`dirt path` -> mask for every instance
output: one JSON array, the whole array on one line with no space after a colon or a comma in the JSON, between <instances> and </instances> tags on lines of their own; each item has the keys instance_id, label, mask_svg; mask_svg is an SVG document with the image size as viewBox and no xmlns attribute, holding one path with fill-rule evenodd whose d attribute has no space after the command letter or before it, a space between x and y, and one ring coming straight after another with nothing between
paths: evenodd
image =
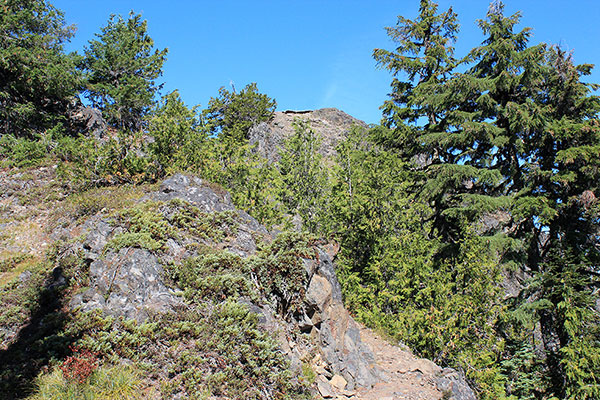
<instances>
[{"instance_id":1,"label":"dirt path","mask_svg":"<svg viewBox=\"0 0 600 400\"><path fill-rule=\"evenodd\" d=\"M430 361L417 358L409 351L398 346L394 346L368 329L361 326L361 338L372 350L376 358L376 362L383 372L386 380L379 383L369 390L363 389L358 391L354 396L349 397L337 395L339 399L349 398L359 400L394 400L398 399L409 400L441 400L444 394L438 389L435 377L442 369Z\"/></svg>"}]
</instances>

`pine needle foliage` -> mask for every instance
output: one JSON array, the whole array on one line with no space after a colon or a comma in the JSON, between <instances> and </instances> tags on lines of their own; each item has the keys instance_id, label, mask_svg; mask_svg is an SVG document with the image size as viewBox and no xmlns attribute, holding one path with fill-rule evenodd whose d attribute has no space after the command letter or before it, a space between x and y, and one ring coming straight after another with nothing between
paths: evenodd
<instances>
[{"instance_id":1,"label":"pine needle foliage","mask_svg":"<svg viewBox=\"0 0 600 400\"><path fill-rule=\"evenodd\" d=\"M37 131L50 128L60 121L68 106L70 97L75 95L82 84L80 74L75 70L79 57L75 54L65 54L63 48L74 34L75 28L66 24L63 13L46 0L2 0L0 7L0 135L9 134L19 137L31 137Z\"/></svg>"},{"instance_id":2,"label":"pine needle foliage","mask_svg":"<svg viewBox=\"0 0 600 400\"><path fill-rule=\"evenodd\" d=\"M456 17L451 10L438 14L435 2L423 0L416 20L399 18L397 26L387 31L398 44L396 51L375 50L375 59L393 74L391 98L383 106L383 124L390 128L375 134L376 142L393 152L406 164L410 182L407 194L432 209L426 236L440 241L434 258L444 265L447 261L465 256L461 243L474 234L488 243L491 260L504 268L506 274L516 270L530 278L521 288L521 294L505 301L506 313L501 312L490 335L506 341L507 349L493 353L502 366L517 356L519 376L500 370L499 386L506 385L502 391L486 389L486 378L475 378L482 396L488 398L536 392L560 398L594 398L600 395L598 384L598 313L592 309L597 297L599 254L597 225L600 140L599 98L591 93L598 85L584 83L581 79L590 73L592 65L574 65L571 55L557 47L544 44L530 46L531 28L516 30L521 14L505 15L502 2L493 2L485 18L478 22L486 39L462 58L454 59L452 46L457 30ZM533 335L536 323L541 327L541 335ZM540 379L540 373L551 376L550 380ZM520 339L528 346L516 346ZM456 354L449 353L449 362Z\"/></svg>"},{"instance_id":3,"label":"pine needle foliage","mask_svg":"<svg viewBox=\"0 0 600 400\"><path fill-rule=\"evenodd\" d=\"M162 65L166 59L167 49L155 49L153 40L147 33L147 21L143 20L140 14L130 13L127 19L116 15L111 15L106 26L101 29L101 33L97 35L97 40L92 40L86 49L83 65L88 81L86 95L92 103L103 111L103 116L118 129L127 130L138 130L143 126L144 118L154 103L154 97L161 86L155 82L162 74Z\"/></svg>"}]
</instances>

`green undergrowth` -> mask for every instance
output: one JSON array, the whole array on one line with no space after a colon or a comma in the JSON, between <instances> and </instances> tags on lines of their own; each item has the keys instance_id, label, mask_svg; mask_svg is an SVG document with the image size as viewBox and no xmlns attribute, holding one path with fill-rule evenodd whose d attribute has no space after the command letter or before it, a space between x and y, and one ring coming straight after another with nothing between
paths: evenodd
<instances>
[{"instance_id":1,"label":"green undergrowth","mask_svg":"<svg viewBox=\"0 0 600 400\"><path fill-rule=\"evenodd\" d=\"M75 193L68 197L67 201L63 203L62 212L68 212L71 217L78 219L93 215L101 211L108 212L114 212L133 206L141 197L157 188L157 184L148 184L136 185L126 184L124 185L92 188L85 191Z\"/></svg>"},{"instance_id":2,"label":"green undergrowth","mask_svg":"<svg viewBox=\"0 0 600 400\"><path fill-rule=\"evenodd\" d=\"M12 135L0 135L0 167L32 167L41 164L48 156L49 141L43 135L37 135L34 140L23 138L18 138Z\"/></svg>"},{"instance_id":3,"label":"green undergrowth","mask_svg":"<svg viewBox=\"0 0 600 400\"><path fill-rule=\"evenodd\" d=\"M0 273L8 272L16 268L20 265L25 264L23 263L32 257L28 254L20 253L14 253L7 256L0 260Z\"/></svg>"},{"instance_id":4,"label":"green undergrowth","mask_svg":"<svg viewBox=\"0 0 600 400\"><path fill-rule=\"evenodd\" d=\"M46 278L45 273L48 265L41 263L35 263L27 266L24 272L27 278L22 280L17 276L12 279L8 282L0 286L0 326L6 329L0 330L0 344L4 344L8 339L8 333L26 322L37 305L38 300L41 294L41 290Z\"/></svg>"},{"instance_id":5,"label":"green undergrowth","mask_svg":"<svg viewBox=\"0 0 600 400\"><path fill-rule=\"evenodd\" d=\"M318 260L318 255L314 246L314 237L293 231L289 231L280 234L272 241L259 250L256 256L249 260L252 272L257 278L262 296L276 304L279 314L287 318L299 310L304 299L307 282L307 275L303 264L305 259L311 259Z\"/></svg>"},{"instance_id":6,"label":"green undergrowth","mask_svg":"<svg viewBox=\"0 0 600 400\"><path fill-rule=\"evenodd\" d=\"M184 235L191 236L201 241L220 242L237 232L237 214L233 211L228 211L209 213L203 212L188 202L179 199L175 199L167 202L147 201L116 212L113 217L113 225L124 227L124 232L114 235L107 247L117 250L127 247L139 247L153 251L164 250L168 238L178 238Z\"/></svg>"},{"instance_id":7,"label":"green undergrowth","mask_svg":"<svg viewBox=\"0 0 600 400\"><path fill-rule=\"evenodd\" d=\"M186 260L182 263L169 265L169 270L175 285L183 290L186 300L192 302L204 299L222 300L228 298L245 297L255 302L264 299L272 304L284 318L288 318L294 313L300 310L305 293L307 281L307 275L303 265L305 259L317 259L317 254L313 246L314 239L309 235L296 232L285 232L280 234L271 243L263 243L256 254L245 259L231 252L205 247L200 251L200 255Z\"/></svg>"},{"instance_id":8,"label":"green undergrowth","mask_svg":"<svg viewBox=\"0 0 600 400\"><path fill-rule=\"evenodd\" d=\"M171 267L172 276L178 287L184 288L184 298L189 302L197 302L205 300L221 301L229 297L235 298L243 296L250 298L254 301L258 301L258 295L257 288L251 278L251 271L247 262L238 255L227 251L218 251L208 248L200 256L187 259L180 265Z\"/></svg>"},{"instance_id":9,"label":"green undergrowth","mask_svg":"<svg viewBox=\"0 0 600 400\"><path fill-rule=\"evenodd\" d=\"M119 365L117 366L103 366L94 371L85 382L72 381L66 378L60 368L56 367L50 373L41 375L36 380L37 393L27 400L112 400L116 399L125 400L140 400L145 398L145 393L139 389L143 387L139 371L129 366Z\"/></svg>"},{"instance_id":10,"label":"green undergrowth","mask_svg":"<svg viewBox=\"0 0 600 400\"><path fill-rule=\"evenodd\" d=\"M279 350L276 342L269 334L258 328L258 317L244 305L232 300L221 302L203 301L177 313L156 315L143 323L111 317L105 317L95 312L77 315L72 328L76 332L82 333L79 345L97 352L109 361L116 362L124 359L134 363L147 374L159 376L163 398L170 398L179 393L190 399L201 399L208 395L239 399L288 399L305 398L306 387L289 370L288 362Z\"/></svg>"},{"instance_id":11,"label":"green undergrowth","mask_svg":"<svg viewBox=\"0 0 600 400\"><path fill-rule=\"evenodd\" d=\"M185 303L176 312L152 315L144 323L107 316L99 312L65 313L61 305L67 304L72 294L89 285L86 264L75 243L67 242L54 246L27 285L11 284L8 298L3 296L5 319L12 318L10 324L22 324L38 311L41 303L54 304L40 319L47 329L18 345L28 349L31 344L37 348L35 365L26 364L31 350L19 350L20 359L9 366L2 377L5 382L21 379L19 385L9 384L6 392L13 393L19 388L32 399L80 399L139 398L140 390L129 392L131 388L152 387L161 398L168 399L178 396L193 399L204 399L216 396L233 399L310 399L307 378L293 371L273 335L259 326L257 313L251 312L247 303L269 302L282 316L288 317L301 308L307 279L303 259L317 259L313 238L303 233L283 232L270 242L259 242L256 254L246 258L218 248L221 243L236 234L241 222L234 211L205 213L184 200L148 201L130 204L101 200L80 212L84 215L112 209L112 223L123 230L108 242L107 248L143 247L162 258L168 238L195 243L196 256L165 265L168 280L181 292ZM71 382L64 374L63 368L71 353L72 346L97 354L99 368L82 382ZM49 289L51 270L58 265L67 279L66 286ZM28 378L18 378L18 369L28 365ZM10 316L8 304L17 307ZM117 383L108 389L108 379ZM43 299L51 297L52 303Z\"/></svg>"}]
</instances>

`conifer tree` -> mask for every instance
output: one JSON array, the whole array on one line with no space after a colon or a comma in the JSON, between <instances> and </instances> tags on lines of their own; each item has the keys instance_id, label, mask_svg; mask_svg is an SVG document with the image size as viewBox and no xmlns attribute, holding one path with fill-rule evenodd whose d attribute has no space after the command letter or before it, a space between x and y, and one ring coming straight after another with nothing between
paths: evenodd
<instances>
[{"instance_id":1,"label":"conifer tree","mask_svg":"<svg viewBox=\"0 0 600 400\"><path fill-rule=\"evenodd\" d=\"M598 195L600 140L599 101L590 91L598 86L581 83L581 78L592 70L590 65L575 66L570 56L556 48L545 45L529 46L531 29L515 30L521 15L505 16L503 3L496 2L491 5L486 18L478 22L487 39L457 64L464 70L436 83L435 87L421 93L420 87L427 88L426 84L395 86L401 93L393 93L392 99L402 99L385 108L394 133L380 142L403 145L397 153L407 161L413 161L414 193L433 208L432 232L445 244L442 260L461 253L457 245L474 226L479 235L486 237L504 263L509 262L532 278L516 301L515 310L536 310L528 316L541 324L543 346L546 352L546 374L552 376L543 392L562 398L595 398L599 396L600 353L598 330L598 313L591 308L597 297L599 254L598 237ZM387 64L393 73L409 72L404 62L412 53L410 45L403 45L394 57L401 62ZM516 334L535 347L533 330ZM434 110L420 114L421 120L412 117L414 110ZM403 19L401 31L417 25ZM484 224L490 217L494 220L494 224ZM496 334L515 334L500 331Z\"/></svg>"},{"instance_id":2,"label":"conifer tree","mask_svg":"<svg viewBox=\"0 0 600 400\"><path fill-rule=\"evenodd\" d=\"M437 13L438 5L430 0L420 0L419 16L414 21L400 16L395 27L386 27L388 35L397 46L395 50L375 49L373 55L379 66L386 69L392 73L393 79L391 84L392 90L390 97L381 108L384 118L382 122L384 126L396 129L392 131L383 130L378 133L392 133L393 137L380 137L379 141L403 151L413 151L415 143L412 139L423 126L437 123L444 109L435 105L431 100L432 94L436 93L440 84L447 80L456 62L453 47L459 27L456 15L451 8L441 14Z\"/></svg>"},{"instance_id":3,"label":"conifer tree","mask_svg":"<svg viewBox=\"0 0 600 400\"><path fill-rule=\"evenodd\" d=\"M319 218L324 212L327 187L327 173L323 165L323 157L318 151L321 140L307 122L303 120L294 120L293 125L295 133L285 141L279 164L279 169L281 180L278 196L288 211L296 213L302 217L305 228L315 233L320 223Z\"/></svg>"},{"instance_id":4,"label":"conifer tree","mask_svg":"<svg viewBox=\"0 0 600 400\"><path fill-rule=\"evenodd\" d=\"M31 135L34 131L52 126L65 111L70 97L76 94L82 82L74 69L78 57L74 54L64 54L63 45L74 35L74 27L66 25L63 13L45 0L2 0L0 4L0 134L10 134L18 136Z\"/></svg>"},{"instance_id":5,"label":"conifer tree","mask_svg":"<svg viewBox=\"0 0 600 400\"><path fill-rule=\"evenodd\" d=\"M107 25L101 29L101 34L97 34L98 40L92 40L85 52L84 68L88 79L87 96L96 107L100 108L109 122L119 129L137 130L142 127L144 117L154 103L154 98L161 85L156 84L156 79L162 75L162 65L166 59L167 49L159 50L154 48L154 42L147 32L147 22L138 14L131 12L127 20L121 16L111 15Z\"/></svg>"}]
</instances>

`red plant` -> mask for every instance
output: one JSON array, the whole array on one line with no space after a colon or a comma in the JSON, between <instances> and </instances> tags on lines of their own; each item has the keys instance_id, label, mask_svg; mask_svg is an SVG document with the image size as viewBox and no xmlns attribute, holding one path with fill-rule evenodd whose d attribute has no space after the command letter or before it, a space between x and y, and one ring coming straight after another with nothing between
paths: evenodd
<instances>
[{"instance_id":1,"label":"red plant","mask_svg":"<svg viewBox=\"0 0 600 400\"><path fill-rule=\"evenodd\" d=\"M81 384L85 382L88 378L97 368L99 364L98 354L85 349L81 349L77 347L70 347L73 354L65 359L60 367L64 376L67 381L74 382Z\"/></svg>"}]
</instances>

